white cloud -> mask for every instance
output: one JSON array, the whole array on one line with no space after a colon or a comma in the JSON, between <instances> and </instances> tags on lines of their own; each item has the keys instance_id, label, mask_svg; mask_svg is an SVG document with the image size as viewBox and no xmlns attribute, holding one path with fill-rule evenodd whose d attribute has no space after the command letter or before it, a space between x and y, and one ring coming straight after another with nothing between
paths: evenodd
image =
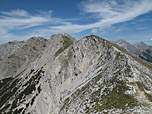
<instances>
[{"instance_id":1,"label":"white cloud","mask_svg":"<svg viewBox=\"0 0 152 114\"><path fill-rule=\"evenodd\" d=\"M0 13L4 15L2 16L0 16L0 28L2 28L6 30L12 29L16 28L14 29L20 29L31 28L29 27L44 25L45 23L49 23L52 22L51 14L48 11L48 14L47 12L48 16L40 15L41 14L33 15L30 14L24 10L12 10L14 11L6 12L0 12Z\"/></svg>"},{"instance_id":2,"label":"white cloud","mask_svg":"<svg viewBox=\"0 0 152 114\"><path fill-rule=\"evenodd\" d=\"M135 29L140 30L148 29L145 27L138 27Z\"/></svg>"},{"instance_id":3,"label":"white cloud","mask_svg":"<svg viewBox=\"0 0 152 114\"><path fill-rule=\"evenodd\" d=\"M91 32L94 33L98 33L98 29L92 29Z\"/></svg>"},{"instance_id":4,"label":"white cloud","mask_svg":"<svg viewBox=\"0 0 152 114\"><path fill-rule=\"evenodd\" d=\"M120 29L115 30L118 32L119 32L122 30Z\"/></svg>"},{"instance_id":5,"label":"white cloud","mask_svg":"<svg viewBox=\"0 0 152 114\"><path fill-rule=\"evenodd\" d=\"M0 16L0 39L4 39L5 37L10 36L7 34L11 34L9 32L12 30L20 29L24 29L36 26L44 25L46 23L50 22L51 18L52 17L46 17L42 15L32 15L27 12L24 10L15 10L8 12L4 12L2 11L0 12L2 16ZM10 35L11 36L12 36L12 34ZM15 33L14 35L16 36ZM11 37L9 38L11 39Z\"/></svg>"},{"instance_id":6,"label":"white cloud","mask_svg":"<svg viewBox=\"0 0 152 114\"><path fill-rule=\"evenodd\" d=\"M106 19L112 19L114 24L115 20L117 24L117 22L132 20L130 19L132 19L142 14L147 13L147 12L152 10L152 4L151 0L120 0L90 0L85 1L87 2L82 2L82 4L84 12L88 13L92 13L99 16L94 16L103 20ZM119 21L116 21L117 20Z\"/></svg>"},{"instance_id":7,"label":"white cloud","mask_svg":"<svg viewBox=\"0 0 152 114\"><path fill-rule=\"evenodd\" d=\"M46 12L40 11L35 15L31 14L24 10L21 10L17 9L19 10L13 10L9 12L0 11L0 42L5 41L10 39L11 40L20 38L21 39L27 39L28 36L35 35L35 33L30 32L29 34L23 35L19 35L14 33L14 34L9 31L15 30L28 29L32 27L39 27L50 24L54 25L57 24L65 24L66 22L62 19L57 18L53 18L51 14L53 12L51 11ZM39 35L39 33L36 33L36 35Z\"/></svg>"},{"instance_id":8,"label":"white cloud","mask_svg":"<svg viewBox=\"0 0 152 114\"><path fill-rule=\"evenodd\" d=\"M86 1L81 3L81 7L85 14L86 13L91 14L93 17L98 19L98 21L94 23L83 25L69 23L67 24L56 26L51 26L50 28L46 29L41 29L44 31L49 31L53 33L58 33L58 32L62 33L63 32L67 32L72 34L80 32L86 30L91 29L94 33L94 30L95 28L97 33L97 28L99 28L99 32L105 28L105 27L109 27L114 24L131 20L135 18L152 10L152 4L151 0L126 0L122 1L118 0L88 0ZM118 31L120 31L119 29Z\"/></svg>"},{"instance_id":9,"label":"white cloud","mask_svg":"<svg viewBox=\"0 0 152 114\"><path fill-rule=\"evenodd\" d=\"M24 10L16 9L18 10L13 10L9 12L1 11L0 13L1 13L8 16L19 16L24 17L25 16L29 16L28 12L27 12Z\"/></svg>"},{"instance_id":10,"label":"white cloud","mask_svg":"<svg viewBox=\"0 0 152 114\"><path fill-rule=\"evenodd\" d=\"M97 23L91 24L94 25L97 27L99 27L99 24L102 27L110 26L114 24L131 20L136 17L140 15L144 14L152 10L152 4L151 0L125 0L120 2L120 0L89 0L85 2L82 2L82 8L85 13L93 14L94 18L98 18L99 20L98 25ZM93 25L92 27L94 27Z\"/></svg>"},{"instance_id":11,"label":"white cloud","mask_svg":"<svg viewBox=\"0 0 152 114\"><path fill-rule=\"evenodd\" d=\"M131 20L143 14L147 13L152 10L152 4L151 0L88 0L81 3L81 7L83 12L90 15L97 20L96 22L88 24L75 24L71 22L75 19L64 19L52 17L52 11L45 12L41 11L39 11L39 13L35 15L31 14L24 10L15 10L8 12L3 12L1 11L2 16L0 16L0 39L6 36L8 37L10 36L8 35L13 36L13 32L11 35L9 32L14 29L16 30L19 29L27 29L31 27L34 27L39 26L39 28L34 28L30 34L35 35L47 36L51 34L58 33L64 33L64 32L68 33L73 34L81 32L85 30L92 30L93 33L100 32L102 32L104 28L109 27L111 27L111 25ZM18 36L14 34L14 36L18 37ZM31 35L27 35L25 36L29 36ZM119 31L121 30L116 30Z\"/></svg>"}]
</instances>

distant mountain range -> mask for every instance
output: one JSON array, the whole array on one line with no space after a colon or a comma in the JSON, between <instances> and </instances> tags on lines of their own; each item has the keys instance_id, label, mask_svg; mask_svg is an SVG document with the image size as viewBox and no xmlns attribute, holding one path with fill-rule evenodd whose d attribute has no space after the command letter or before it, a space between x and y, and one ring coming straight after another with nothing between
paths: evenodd
<instances>
[{"instance_id":1,"label":"distant mountain range","mask_svg":"<svg viewBox=\"0 0 152 114\"><path fill-rule=\"evenodd\" d=\"M136 56L139 57L139 58L144 60L148 62L152 62L152 47L149 46L142 42L140 43L135 44L131 44L122 39L119 40L115 42L112 42L116 44L127 51Z\"/></svg>"},{"instance_id":2,"label":"distant mountain range","mask_svg":"<svg viewBox=\"0 0 152 114\"><path fill-rule=\"evenodd\" d=\"M143 114L150 114L152 110L152 71L151 56L151 49L142 43L132 45L123 40L120 40L114 43L94 35L87 36L79 40L76 40L67 34L58 34L50 36L52 37L47 40L43 38L30 38L29 40L20 42L10 42L6 44L0 45L0 78L1 76L0 85L0 114L128 114L132 113ZM145 60L150 61L148 62L144 61Z\"/></svg>"}]
</instances>

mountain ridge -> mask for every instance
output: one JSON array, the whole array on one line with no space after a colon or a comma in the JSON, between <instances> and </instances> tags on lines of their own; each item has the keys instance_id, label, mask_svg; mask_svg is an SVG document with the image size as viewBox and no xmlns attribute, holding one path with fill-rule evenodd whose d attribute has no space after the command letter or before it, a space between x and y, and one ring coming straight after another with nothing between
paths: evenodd
<instances>
[{"instance_id":1,"label":"mountain ridge","mask_svg":"<svg viewBox=\"0 0 152 114\"><path fill-rule=\"evenodd\" d=\"M0 73L0 78L3 77L9 77L15 75L16 72L17 74L17 70L22 66L26 67L31 62L35 60L37 56L39 56L44 49L47 45L47 39L46 39L39 37L33 37L27 40L28 41L24 41L18 42L19 41L10 42L6 44L0 45L0 53L1 51L0 59L1 57L0 65L0 69L1 75Z\"/></svg>"},{"instance_id":2,"label":"mountain ridge","mask_svg":"<svg viewBox=\"0 0 152 114\"><path fill-rule=\"evenodd\" d=\"M118 46L126 50L130 53L138 57L139 58L148 62L152 62L152 48L144 43L142 42L135 44L131 44L124 40L117 40L119 41L114 41L112 42L118 45Z\"/></svg>"},{"instance_id":3,"label":"mountain ridge","mask_svg":"<svg viewBox=\"0 0 152 114\"><path fill-rule=\"evenodd\" d=\"M143 65L139 61L143 61L138 58L138 61L130 54L116 45L106 40L94 35L87 36L79 40L73 40L66 35L59 34L53 36L49 41L48 46L38 58L30 64L30 66L11 79L7 79L0 83L2 85L0 89L0 98L1 100L3 97L3 102L0 103L0 112L14 113L47 114L80 114L87 113L91 114L106 113L139 113L137 112L146 113L151 112L152 106L151 100L152 92L151 94L152 86L152 70ZM3 82L7 83L7 87L4 83Z\"/></svg>"}]
</instances>

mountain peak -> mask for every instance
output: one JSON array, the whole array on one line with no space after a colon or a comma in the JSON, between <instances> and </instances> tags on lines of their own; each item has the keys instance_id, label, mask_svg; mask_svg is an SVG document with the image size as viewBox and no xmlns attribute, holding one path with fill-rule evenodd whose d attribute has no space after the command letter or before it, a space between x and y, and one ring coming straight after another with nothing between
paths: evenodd
<instances>
[{"instance_id":1,"label":"mountain peak","mask_svg":"<svg viewBox=\"0 0 152 114\"><path fill-rule=\"evenodd\" d=\"M117 41L122 42L128 42L124 39L120 39Z\"/></svg>"},{"instance_id":2,"label":"mountain peak","mask_svg":"<svg viewBox=\"0 0 152 114\"><path fill-rule=\"evenodd\" d=\"M143 42L141 42L139 43L136 44L143 45L147 45Z\"/></svg>"},{"instance_id":3,"label":"mountain peak","mask_svg":"<svg viewBox=\"0 0 152 114\"><path fill-rule=\"evenodd\" d=\"M134 44L134 45L138 47L138 46L142 47L142 46L146 47L145 46L147 47L149 45L147 45L143 42L138 43Z\"/></svg>"},{"instance_id":4,"label":"mountain peak","mask_svg":"<svg viewBox=\"0 0 152 114\"><path fill-rule=\"evenodd\" d=\"M53 40L57 39L60 40L58 39L63 40L65 39L63 38L69 39L73 41L77 40L73 38L73 37L66 33L63 34L57 34L51 35L51 39L55 39Z\"/></svg>"},{"instance_id":5,"label":"mountain peak","mask_svg":"<svg viewBox=\"0 0 152 114\"><path fill-rule=\"evenodd\" d=\"M115 42L118 44L130 44L124 39L120 39Z\"/></svg>"},{"instance_id":6,"label":"mountain peak","mask_svg":"<svg viewBox=\"0 0 152 114\"><path fill-rule=\"evenodd\" d=\"M119 48L110 42L97 36L93 35L87 36L78 41L74 42L73 41L68 34L58 34L53 36L49 41L49 45L45 49L38 57L32 61L30 65L24 67L24 69L18 71L18 75L10 78L6 78L0 81L0 96L1 100L0 105L0 113L10 113L15 114L19 113L23 114L27 113L36 114L88 114L109 113L107 114L116 113L123 113L150 112L152 96L150 92L152 91L152 85L150 77L152 73L147 67L141 64L139 59L134 58L129 54ZM19 52L23 57L25 50L34 50L29 54L32 54L36 51L29 47ZM17 53L14 54L11 60L14 61L14 57L16 57ZM16 60L15 63L19 63Z\"/></svg>"},{"instance_id":7,"label":"mountain peak","mask_svg":"<svg viewBox=\"0 0 152 114\"><path fill-rule=\"evenodd\" d=\"M141 43L134 44L134 46L141 50L146 50L150 48L150 47L143 42L139 42Z\"/></svg>"},{"instance_id":8,"label":"mountain peak","mask_svg":"<svg viewBox=\"0 0 152 114\"><path fill-rule=\"evenodd\" d=\"M143 42L142 42L135 44L131 44L122 39L120 40L119 40L115 42L112 42L118 45L120 47L126 50L130 53L138 57L143 60L147 61L148 62L152 62L152 49L147 45Z\"/></svg>"}]
</instances>

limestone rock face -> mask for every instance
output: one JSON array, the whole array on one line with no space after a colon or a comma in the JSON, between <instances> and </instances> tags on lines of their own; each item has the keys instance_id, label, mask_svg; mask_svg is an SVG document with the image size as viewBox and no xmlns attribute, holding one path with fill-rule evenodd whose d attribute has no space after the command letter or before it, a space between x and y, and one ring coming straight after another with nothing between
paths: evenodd
<instances>
[{"instance_id":1,"label":"limestone rock face","mask_svg":"<svg viewBox=\"0 0 152 114\"><path fill-rule=\"evenodd\" d=\"M37 37L33 37L26 41L22 41L20 42L16 41L10 42L6 44L0 45L0 60L1 58L0 65L0 79L8 77L10 77L14 76L21 67L28 67L29 63L35 60L44 50L47 46L47 42L48 40L43 38Z\"/></svg>"},{"instance_id":2,"label":"limestone rock face","mask_svg":"<svg viewBox=\"0 0 152 114\"><path fill-rule=\"evenodd\" d=\"M25 41L20 41L22 42L16 41L12 41L14 42L9 42L5 44L0 45L0 62L4 60L2 59L4 59L9 56L13 54L13 52L14 54L16 50L24 45L25 45Z\"/></svg>"},{"instance_id":3,"label":"limestone rock face","mask_svg":"<svg viewBox=\"0 0 152 114\"><path fill-rule=\"evenodd\" d=\"M49 40L47 46L40 56L36 58L33 62L31 62L28 68L20 69L20 72L15 76L10 78L6 78L0 81L0 100L1 98L0 107L0 113L21 114L89 114L95 114L106 113L110 114L115 113L150 113L152 109L152 69L151 64L146 63L138 58L132 55L106 40L93 35L84 37L80 40L76 40L67 34L58 34L52 36Z\"/></svg>"}]
</instances>

